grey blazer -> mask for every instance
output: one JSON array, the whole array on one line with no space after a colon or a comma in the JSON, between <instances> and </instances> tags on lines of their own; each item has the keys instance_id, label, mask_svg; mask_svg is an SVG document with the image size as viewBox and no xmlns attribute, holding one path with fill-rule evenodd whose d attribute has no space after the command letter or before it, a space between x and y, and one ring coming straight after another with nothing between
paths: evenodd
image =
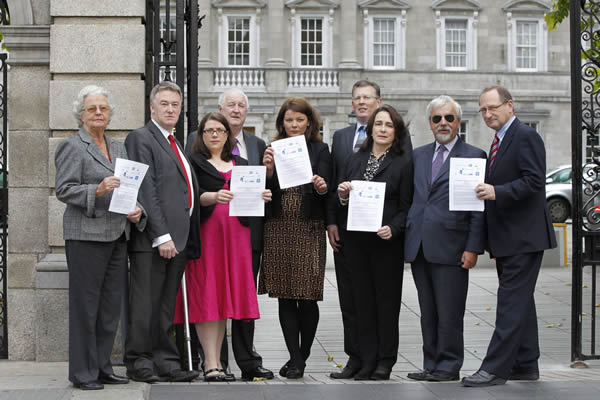
<instances>
[{"instance_id":1,"label":"grey blazer","mask_svg":"<svg viewBox=\"0 0 600 400\"><path fill-rule=\"evenodd\" d=\"M86 130L81 128L77 134L61 142L58 146L55 153L56 179L55 178L56 198L67 204L63 219L64 240L80 240L106 242L116 240L125 232L128 239L130 231L130 227L126 215L109 212L108 208L112 197L112 192L100 197L96 197L96 190L100 182L106 177L114 175L114 163L117 158L127 158L127 153L123 144L104 135L112 162L112 164L100 150ZM138 229L143 230L145 218L137 224Z\"/></svg>"}]
</instances>

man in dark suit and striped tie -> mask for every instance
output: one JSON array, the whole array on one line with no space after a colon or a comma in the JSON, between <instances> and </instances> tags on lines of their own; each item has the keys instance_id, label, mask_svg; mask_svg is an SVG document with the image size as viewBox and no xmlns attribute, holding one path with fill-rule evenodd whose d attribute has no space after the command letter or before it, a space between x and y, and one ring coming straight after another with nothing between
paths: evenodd
<instances>
[{"instance_id":1,"label":"man in dark suit and striped tie","mask_svg":"<svg viewBox=\"0 0 600 400\"><path fill-rule=\"evenodd\" d=\"M342 176L345 167L351 155L357 151L366 138L366 125L371 115L382 103L379 86L375 83L365 80L359 80L352 87L352 107L356 115L357 123L353 124L334 133L331 152L333 164L332 190L329 202L327 220L327 229L329 242L334 252L334 258L338 291L344 331L344 350L349 357L346 366L340 371L331 373L330 377L336 379L350 379L361 369L357 340L356 313L348 264L345 258L343 245L346 232L346 221L341 219L339 214L340 210L337 206L335 192Z\"/></svg>"},{"instance_id":2,"label":"man in dark suit and striped tie","mask_svg":"<svg viewBox=\"0 0 600 400\"><path fill-rule=\"evenodd\" d=\"M535 130L519 121L514 114L514 104L510 92L502 86L492 86L483 90L480 96L480 112L486 125L496 132L488 160L485 182L475 187L478 198L485 200L485 214L487 225L488 249L495 258L499 280L495 329L485 357L479 370L470 377L463 378L462 385L470 387L480 387L503 384L508 380L535 380L539 379L538 360L540 355L534 292L544 250L556 247L556 240L546 203L545 190L546 154L543 140Z\"/></svg>"}]
</instances>

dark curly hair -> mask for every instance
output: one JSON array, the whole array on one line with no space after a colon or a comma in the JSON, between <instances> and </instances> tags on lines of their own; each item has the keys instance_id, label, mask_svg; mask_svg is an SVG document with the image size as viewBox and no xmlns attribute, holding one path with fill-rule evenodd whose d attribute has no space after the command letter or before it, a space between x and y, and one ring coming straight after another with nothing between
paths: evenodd
<instances>
[{"instance_id":1,"label":"dark curly hair","mask_svg":"<svg viewBox=\"0 0 600 400\"><path fill-rule=\"evenodd\" d=\"M407 137L409 136L409 131L402 117L394 107L388 104L383 104L373 112L369 119L366 132L367 138L361 146L360 151L371 151L374 143L372 135L373 126L377 114L381 112L386 112L389 114L394 126L394 138L390 150L394 154L399 155L403 154L403 147Z\"/></svg>"}]
</instances>

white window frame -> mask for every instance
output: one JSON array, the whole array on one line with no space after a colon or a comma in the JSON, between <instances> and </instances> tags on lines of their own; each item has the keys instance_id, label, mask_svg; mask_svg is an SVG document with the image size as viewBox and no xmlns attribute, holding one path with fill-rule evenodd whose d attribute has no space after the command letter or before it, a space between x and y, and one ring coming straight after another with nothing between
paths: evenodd
<instances>
[{"instance_id":1,"label":"white window frame","mask_svg":"<svg viewBox=\"0 0 600 400\"><path fill-rule=\"evenodd\" d=\"M381 14L369 15L364 28L365 47L364 45L364 59L367 60L367 68L370 69L391 70L400 69L405 69L406 49L405 43L406 33L406 10L402 10L401 15L393 17L388 14ZM376 66L374 62L375 55L374 52L374 19L391 19L395 20L394 59L394 65L390 66Z\"/></svg>"},{"instance_id":2,"label":"white window frame","mask_svg":"<svg viewBox=\"0 0 600 400\"><path fill-rule=\"evenodd\" d=\"M458 71L475 70L477 67L477 36L478 12L474 10L473 16L457 15L441 15L439 9L436 13L436 33L437 63L437 69L453 71ZM466 43L466 63L465 67L450 67L446 66L446 20L464 20L467 22Z\"/></svg>"},{"instance_id":3,"label":"white window frame","mask_svg":"<svg viewBox=\"0 0 600 400\"><path fill-rule=\"evenodd\" d=\"M329 68L332 64L332 54L331 47L333 38L332 37L332 29L331 25L333 21L332 16L325 14L295 14L294 12L291 18L292 26L292 33L291 37L292 43L292 66L296 68L305 68L310 69ZM318 18L322 19L322 65L318 66L305 66L301 65L301 18Z\"/></svg>"},{"instance_id":4,"label":"white window frame","mask_svg":"<svg viewBox=\"0 0 600 400\"><path fill-rule=\"evenodd\" d=\"M548 59L548 29L544 19L542 18L512 18L512 13L507 13L508 46L508 62L509 70L519 72L543 72L547 71ZM537 35L536 68L517 68L516 56L517 38L517 24L520 22L535 22L538 24Z\"/></svg>"},{"instance_id":5,"label":"white window frame","mask_svg":"<svg viewBox=\"0 0 600 400\"><path fill-rule=\"evenodd\" d=\"M468 140L469 140L470 122L468 119L463 119L460 124L458 134L465 143L469 143ZM465 124L465 127L464 132L462 129L462 124Z\"/></svg>"},{"instance_id":6,"label":"white window frame","mask_svg":"<svg viewBox=\"0 0 600 400\"><path fill-rule=\"evenodd\" d=\"M245 68L258 67L260 56L260 46L258 45L260 42L260 26L257 22L257 14L239 13L221 13L219 21L219 37L218 41L219 45L219 66L229 68ZM249 27L250 31L250 40L249 65L229 65L228 48L229 42L228 38L229 28L229 17L238 18L250 18L250 23Z\"/></svg>"}]
</instances>

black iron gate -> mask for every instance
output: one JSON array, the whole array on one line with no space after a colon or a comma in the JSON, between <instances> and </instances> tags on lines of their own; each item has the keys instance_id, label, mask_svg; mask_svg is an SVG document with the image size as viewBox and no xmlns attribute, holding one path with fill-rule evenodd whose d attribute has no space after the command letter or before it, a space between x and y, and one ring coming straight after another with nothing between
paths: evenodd
<instances>
[{"instance_id":1,"label":"black iron gate","mask_svg":"<svg viewBox=\"0 0 600 400\"><path fill-rule=\"evenodd\" d=\"M8 179L7 156L8 152L7 143L8 132L7 127L7 54L0 54L0 118L1 122L0 143L0 359L8 358L7 302L7 237L8 203Z\"/></svg>"},{"instance_id":2,"label":"black iron gate","mask_svg":"<svg viewBox=\"0 0 600 400\"><path fill-rule=\"evenodd\" d=\"M200 20L198 16L198 0L147 0L146 13L146 65L145 78L146 100L146 121L150 119L149 100L149 93L154 85L164 80L172 81L178 84L184 93L181 115L175 129L175 135L182 144L186 135L186 126L185 121L187 117L187 133L195 131L198 125L198 30L200 26Z\"/></svg>"},{"instance_id":3,"label":"black iron gate","mask_svg":"<svg viewBox=\"0 0 600 400\"><path fill-rule=\"evenodd\" d=\"M573 241L572 324L572 360L575 366L587 359L600 359L596 346L596 334L598 326L597 313L600 301L597 294L597 278L600 261L600 75L600 1L579 0L570 2L571 56L572 124L572 183L573 202L572 223Z\"/></svg>"}]
</instances>

